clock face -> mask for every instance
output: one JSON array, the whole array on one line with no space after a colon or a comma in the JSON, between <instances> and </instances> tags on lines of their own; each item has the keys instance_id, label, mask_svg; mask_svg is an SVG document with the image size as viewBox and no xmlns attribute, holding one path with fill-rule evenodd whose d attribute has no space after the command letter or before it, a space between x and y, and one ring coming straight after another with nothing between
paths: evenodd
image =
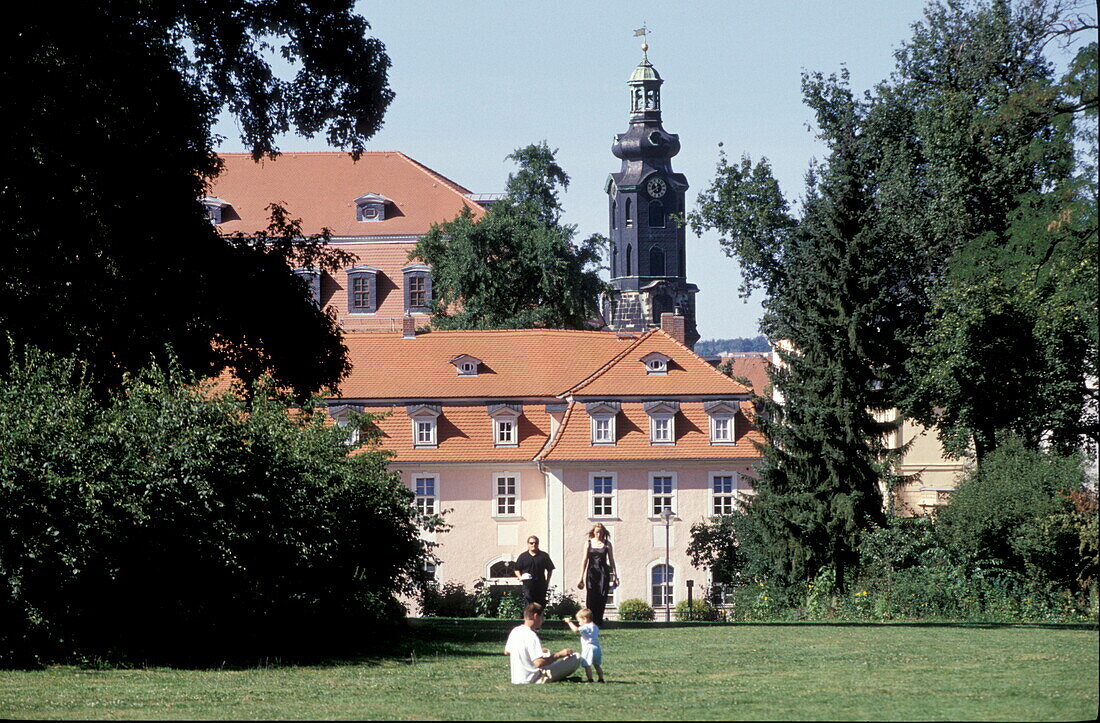
<instances>
[{"instance_id":1,"label":"clock face","mask_svg":"<svg viewBox=\"0 0 1100 723\"><path fill-rule=\"evenodd\" d=\"M663 179L659 178L653 178L649 180L646 188L650 197L655 198L660 198L665 194L667 187Z\"/></svg>"}]
</instances>

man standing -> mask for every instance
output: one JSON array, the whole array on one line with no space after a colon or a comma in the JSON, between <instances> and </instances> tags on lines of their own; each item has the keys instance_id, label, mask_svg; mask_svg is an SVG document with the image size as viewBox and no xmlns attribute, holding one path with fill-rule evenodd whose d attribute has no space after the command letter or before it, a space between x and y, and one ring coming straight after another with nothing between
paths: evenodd
<instances>
[{"instance_id":1,"label":"man standing","mask_svg":"<svg viewBox=\"0 0 1100 723\"><path fill-rule=\"evenodd\" d=\"M527 605L524 610L524 622L510 632L504 651L510 658L511 683L518 684L554 682L564 679L576 671L581 664L581 658L570 649L564 649L556 653L552 653L543 647L536 631L541 628L544 621L542 606L536 603Z\"/></svg>"},{"instance_id":2,"label":"man standing","mask_svg":"<svg viewBox=\"0 0 1100 723\"><path fill-rule=\"evenodd\" d=\"M525 606L535 603L545 607L547 600L547 590L552 573L555 568L553 563L547 553L539 549L539 537L532 536L527 539L528 550L519 555L515 565L515 575L522 581L523 589L523 598Z\"/></svg>"}]
</instances>

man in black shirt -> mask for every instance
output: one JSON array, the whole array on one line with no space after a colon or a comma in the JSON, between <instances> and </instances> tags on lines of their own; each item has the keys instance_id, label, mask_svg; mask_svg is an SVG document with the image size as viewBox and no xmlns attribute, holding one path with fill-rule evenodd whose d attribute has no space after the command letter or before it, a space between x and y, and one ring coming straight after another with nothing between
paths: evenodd
<instances>
[{"instance_id":1,"label":"man in black shirt","mask_svg":"<svg viewBox=\"0 0 1100 723\"><path fill-rule=\"evenodd\" d=\"M535 603L545 606L547 601L547 589L555 566L547 553L539 549L539 538L532 536L527 539L528 550L520 554L515 564L515 575L522 580L524 605Z\"/></svg>"}]
</instances>

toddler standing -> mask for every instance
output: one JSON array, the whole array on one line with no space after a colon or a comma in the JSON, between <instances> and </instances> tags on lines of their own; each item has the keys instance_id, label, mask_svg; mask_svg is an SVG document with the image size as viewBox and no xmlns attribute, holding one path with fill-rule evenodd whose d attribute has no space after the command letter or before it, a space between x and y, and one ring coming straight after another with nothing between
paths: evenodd
<instances>
[{"instance_id":1,"label":"toddler standing","mask_svg":"<svg viewBox=\"0 0 1100 723\"><path fill-rule=\"evenodd\" d=\"M595 668L600 684L605 682L602 669L602 651L599 640L599 628L593 621L593 612L588 608L581 608L576 614L576 621L581 624L576 625L572 619L564 618L567 624L574 633L579 633L581 640L581 662L587 677L587 682L593 682L592 669Z\"/></svg>"}]
</instances>

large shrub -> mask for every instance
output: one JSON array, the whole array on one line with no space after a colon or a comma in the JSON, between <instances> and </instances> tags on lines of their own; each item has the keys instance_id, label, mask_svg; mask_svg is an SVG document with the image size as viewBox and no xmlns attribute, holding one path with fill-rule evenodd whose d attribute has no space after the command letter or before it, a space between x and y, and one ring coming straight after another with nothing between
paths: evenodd
<instances>
[{"instance_id":1,"label":"large shrub","mask_svg":"<svg viewBox=\"0 0 1100 723\"><path fill-rule=\"evenodd\" d=\"M356 642L358 633L402 612L395 595L415 593L429 552L420 540L410 492L386 468L387 454L373 449L350 457L345 432L326 423L324 413L295 412L271 389L258 387L248 400L189 384L177 370L154 369L127 380L120 394L104 405L93 400L79 364L29 350L14 356L0 384L0 658L17 663L78 657L156 661L220 661L239 656L332 652L332 645Z\"/></svg>"},{"instance_id":2,"label":"large shrub","mask_svg":"<svg viewBox=\"0 0 1100 723\"><path fill-rule=\"evenodd\" d=\"M707 600L700 598L693 600L689 609L688 600L685 599L678 602L675 609L676 619L680 621L718 621L720 616L719 610Z\"/></svg>"},{"instance_id":3,"label":"large shrub","mask_svg":"<svg viewBox=\"0 0 1100 723\"><path fill-rule=\"evenodd\" d=\"M989 455L958 487L949 505L939 511L935 527L947 551L961 563L974 566L989 561L1032 579L1045 579L1072 588L1078 578L1080 535L1072 525L1057 524L1075 509L1070 495L1082 489L1083 471L1078 456L1060 456L1028 448L1016 437Z\"/></svg>"},{"instance_id":4,"label":"large shrub","mask_svg":"<svg viewBox=\"0 0 1100 723\"><path fill-rule=\"evenodd\" d=\"M462 583L455 581L449 581L439 585L431 585L425 590L421 600L421 614L427 617L444 617L471 618L477 616L476 598L474 594L467 591Z\"/></svg>"},{"instance_id":5,"label":"large shrub","mask_svg":"<svg viewBox=\"0 0 1100 723\"><path fill-rule=\"evenodd\" d=\"M653 621L655 617L655 612L652 606L639 598L623 600L618 606L618 610L620 619L626 621Z\"/></svg>"}]
</instances>

